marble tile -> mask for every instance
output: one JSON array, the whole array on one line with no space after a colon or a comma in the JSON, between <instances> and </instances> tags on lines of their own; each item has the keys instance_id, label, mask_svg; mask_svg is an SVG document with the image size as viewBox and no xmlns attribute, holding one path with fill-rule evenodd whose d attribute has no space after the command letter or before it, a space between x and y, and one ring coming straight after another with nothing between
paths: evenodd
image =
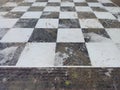
<instances>
[{"instance_id":1,"label":"marble tile","mask_svg":"<svg viewBox=\"0 0 120 90\"><path fill-rule=\"evenodd\" d=\"M107 12L94 12L98 19L116 19L111 13Z\"/></svg>"},{"instance_id":2,"label":"marble tile","mask_svg":"<svg viewBox=\"0 0 120 90\"><path fill-rule=\"evenodd\" d=\"M0 41L1 42L10 42L8 43L15 42L19 42L17 43L22 42L20 43L24 42L27 42L31 35L33 31L33 29L27 28L13 28L15 29L10 29Z\"/></svg>"},{"instance_id":3,"label":"marble tile","mask_svg":"<svg viewBox=\"0 0 120 90\"><path fill-rule=\"evenodd\" d=\"M76 6L76 11L79 12L92 12L92 9L90 7L84 6Z\"/></svg>"},{"instance_id":4,"label":"marble tile","mask_svg":"<svg viewBox=\"0 0 120 90\"><path fill-rule=\"evenodd\" d=\"M88 5L91 7L102 7L104 6L100 3L95 3L91 2L93 3L89 2Z\"/></svg>"},{"instance_id":5,"label":"marble tile","mask_svg":"<svg viewBox=\"0 0 120 90\"><path fill-rule=\"evenodd\" d=\"M118 43L120 43L120 28L115 28L111 29L106 29L107 32L113 41L113 42Z\"/></svg>"},{"instance_id":6,"label":"marble tile","mask_svg":"<svg viewBox=\"0 0 120 90\"><path fill-rule=\"evenodd\" d=\"M43 11L44 9L44 7L43 6L39 7L35 6L37 7L33 6L35 7L31 7L27 10L29 11L33 11L31 12L36 11L34 12L38 11L36 12L40 11Z\"/></svg>"},{"instance_id":7,"label":"marble tile","mask_svg":"<svg viewBox=\"0 0 120 90\"><path fill-rule=\"evenodd\" d=\"M4 14L4 18L12 18L10 19L15 18L19 18L25 13L21 12L8 12L5 16Z\"/></svg>"},{"instance_id":8,"label":"marble tile","mask_svg":"<svg viewBox=\"0 0 120 90\"><path fill-rule=\"evenodd\" d=\"M19 7L15 7L15 8L10 11L12 12L26 12L29 8L29 6L17 6Z\"/></svg>"},{"instance_id":9,"label":"marble tile","mask_svg":"<svg viewBox=\"0 0 120 90\"><path fill-rule=\"evenodd\" d=\"M90 43L94 43L98 42L101 43L105 43L112 42L112 41L109 36L107 32L103 29L82 29L84 36L85 41Z\"/></svg>"},{"instance_id":10,"label":"marble tile","mask_svg":"<svg viewBox=\"0 0 120 90\"><path fill-rule=\"evenodd\" d=\"M60 8L62 12L66 12L67 11L72 12L76 11L75 8L76 7L71 7L65 6L67 7L62 7Z\"/></svg>"},{"instance_id":11,"label":"marble tile","mask_svg":"<svg viewBox=\"0 0 120 90\"><path fill-rule=\"evenodd\" d=\"M61 2L61 6L67 7L71 6L69 7L72 7L76 5L72 2Z\"/></svg>"},{"instance_id":12,"label":"marble tile","mask_svg":"<svg viewBox=\"0 0 120 90\"><path fill-rule=\"evenodd\" d=\"M26 14L25 12L21 18L24 19L28 19L31 18L29 19L37 18L35 19L39 18L40 18L40 17L42 13L43 12L26 12Z\"/></svg>"},{"instance_id":13,"label":"marble tile","mask_svg":"<svg viewBox=\"0 0 120 90\"><path fill-rule=\"evenodd\" d=\"M23 67L46 67L53 66L54 64L55 50L55 46L57 46L53 43L46 43L48 44L44 43L28 43L22 53L16 65L16 66Z\"/></svg>"},{"instance_id":14,"label":"marble tile","mask_svg":"<svg viewBox=\"0 0 120 90\"><path fill-rule=\"evenodd\" d=\"M17 44L13 43L0 43L0 65L3 66L14 66L17 62L22 50L23 50L23 49L25 45L26 44L22 44L18 43L20 44L15 43Z\"/></svg>"},{"instance_id":15,"label":"marble tile","mask_svg":"<svg viewBox=\"0 0 120 90\"><path fill-rule=\"evenodd\" d=\"M75 6L88 6L87 2L75 2Z\"/></svg>"},{"instance_id":16,"label":"marble tile","mask_svg":"<svg viewBox=\"0 0 120 90\"><path fill-rule=\"evenodd\" d=\"M12 28L18 20L19 19L0 19L0 28Z\"/></svg>"},{"instance_id":17,"label":"marble tile","mask_svg":"<svg viewBox=\"0 0 120 90\"><path fill-rule=\"evenodd\" d=\"M18 6L31 6L32 4L32 2L21 2L23 3L19 3Z\"/></svg>"},{"instance_id":18,"label":"marble tile","mask_svg":"<svg viewBox=\"0 0 120 90\"><path fill-rule=\"evenodd\" d=\"M90 66L90 62L89 58L85 44L79 43L73 43L75 44L69 43L58 43L56 47L56 53L55 62L55 66L76 66L74 65L79 66L77 65L81 66L85 65L86 66Z\"/></svg>"},{"instance_id":19,"label":"marble tile","mask_svg":"<svg viewBox=\"0 0 120 90\"><path fill-rule=\"evenodd\" d=\"M0 7L0 12L8 12L14 8L15 7Z\"/></svg>"},{"instance_id":20,"label":"marble tile","mask_svg":"<svg viewBox=\"0 0 120 90\"><path fill-rule=\"evenodd\" d=\"M31 5L34 7L46 6L47 4L47 2L35 2Z\"/></svg>"},{"instance_id":21,"label":"marble tile","mask_svg":"<svg viewBox=\"0 0 120 90\"><path fill-rule=\"evenodd\" d=\"M78 18L83 19L85 19L90 18L88 19L92 18L96 18L95 14L91 12L78 12Z\"/></svg>"},{"instance_id":22,"label":"marble tile","mask_svg":"<svg viewBox=\"0 0 120 90\"><path fill-rule=\"evenodd\" d=\"M91 7L92 10L98 12L107 12L107 10L105 8L101 7Z\"/></svg>"},{"instance_id":23,"label":"marble tile","mask_svg":"<svg viewBox=\"0 0 120 90\"><path fill-rule=\"evenodd\" d=\"M57 29L46 29L38 28L36 29L35 29L31 36L29 40L29 42L56 42L57 34Z\"/></svg>"},{"instance_id":24,"label":"marble tile","mask_svg":"<svg viewBox=\"0 0 120 90\"><path fill-rule=\"evenodd\" d=\"M60 7L56 6L46 6L44 10L45 11L55 12L59 12L60 11Z\"/></svg>"},{"instance_id":25,"label":"marble tile","mask_svg":"<svg viewBox=\"0 0 120 90\"><path fill-rule=\"evenodd\" d=\"M112 13L115 14L116 13L120 13L120 7L105 7L106 9L107 10Z\"/></svg>"},{"instance_id":26,"label":"marble tile","mask_svg":"<svg viewBox=\"0 0 120 90\"><path fill-rule=\"evenodd\" d=\"M75 19L60 19L59 22L59 28L80 28L79 20Z\"/></svg>"},{"instance_id":27,"label":"marble tile","mask_svg":"<svg viewBox=\"0 0 120 90\"><path fill-rule=\"evenodd\" d=\"M8 2L4 4L3 7L16 7L17 5L17 3L15 2Z\"/></svg>"},{"instance_id":28,"label":"marble tile","mask_svg":"<svg viewBox=\"0 0 120 90\"><path fill-rule=\"evenodd\" d=\"M120 22L117 20L105 19L100 19L99 21L101 22L105 29L106 28L120 28Z\"/></svg>"},{"instance_id":29,"label":"marble tile","mask_svg":"<svg viewBox=\"0 0 120 90\"><path fill-rule=\"evenodd\" d=\"M111 43L87 43L87 47L91 61L92 66L95 67L112 67L110 66L115 67L119 67L120 65L120 61L119 63L120 57L120 53L119 55L120 52L116 46L115 44Z\"/></svg>"},{"instance_id":30,"label":"marble tile","mask_svg":"<svg viewBox=\"0 0 120 90\"><path fill-rule=\"evenodd\" d=\"M51 19L55 18L55 19L59 18L59 12L43 12L40 18L51 18Z\"/></svg>"},{"instance_id":31,"label":"marble tile","mask_svg":"<svg viewBox=\"0 0 120 90\"><path fill-rule=\"evenodd\" d=\"M80 20L80 24L82 28L103 28L102 24L98 21L100 20L94 19L80 19L79 22Z\"/></svg>"},{"instance_id":32,"label":"marble tile","mask_svg":"<svg viewBox=\"0 0 120 90\"><path fill-rule=\"evenodd\" d=\"M36 28L58 28L58 19L39 19L38 23L36 24Z\"/></svg>"},{"instance_id":33,"label":"marble tile","mask_svg":"<svg viewBox=\"0 0 120 90\"><path fill-rule=\"evenodd\" d=\"M0 41L2 38L9 30L8 28L0 28Z\"/></svg>"},{"instance_id":34,"label":"marble tile","mask_svg":"<svg viewBox=\"0 0 120 90\"><path fill-rule=\"evenodd\" d=\"M73 1L78 3L85 2L87 1L83 0L73 0Z\"/></svg>"},{"instance_id":35,"label":"marble tile","mask_svg":"<svg viewBox=\"0 0 120 90\"><path fill-rule=\"evenodd\" d=\"M81 29L76 29L72 28L74 29L58 29L57 42L68 42L70 43L73 42L71 43L75 42L73 43L80 42L84 42L84 39Z\"/></svg>"},{"instance_id":36,"label":"marble tile","mask_svg":"<svg viewBox=\"0 0 120 90\"><path fill-rule=\"evenodd\" d=\"M60 3L56 2L49 2L48 1L47 6L60 6Z\"/></svg>"},{"instance_id":37,"label":"marble tile","mask_svg":"<svg viewBox=\"0 0 120 90\"><path fill-rule=\"evenodd\" d=\"M60 14L59 18L62 19L74 19L78 18L77 13L75 12L60 12Z\"/></svg>"},{"instance_id":38,"label":"marble tile","mask_svg":"<svg viewBox=\"0 0 120 90\"><path fill-rule=\"evenodd\" d=\"M14 28L34 28L38 20L36 19L20 19L14 26Z\"/></svg>"}]
</instances>

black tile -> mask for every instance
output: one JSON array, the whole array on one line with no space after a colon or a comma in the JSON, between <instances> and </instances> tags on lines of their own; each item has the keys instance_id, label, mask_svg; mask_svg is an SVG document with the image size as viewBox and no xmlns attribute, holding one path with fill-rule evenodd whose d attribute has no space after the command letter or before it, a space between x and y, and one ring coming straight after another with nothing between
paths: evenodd
<instances>
[{"instance_id":1,"label":"black tile","mask_svg":"<svg viewBox=\"0 0 120 90\"><path fill-rule=\"evenodd\" d=\"M27 10L30 11L43 11L44 9L44 7L31 7Z\"/></svg>"},{"instance_id":2,"label":"black tile","mask_svg":"<svg viewBox=\"0 0 120 90\"><path fill-rule=\"evenodd\" d=\"M48 1L47 6L60 6L60 3L54 2L49 2Z\"/></svg>"},{"instance_id":3,"label":"black tile","mask_svg":"<svg viewBox=\"0 0 120 90\"><path fill-rule=\"evenodd\" d=\"M17 28L34 28L38 20L36 19L20 19L15 25L14 27Z\"/></svg>"},{"instance_id":4,"label":"black tile","mask_svg":"<svg viewBox=\"0 0 120 90\"><path fill-rule=\"evenodd\" d=\"M75 44L69 43L57 43L56 48L56 53L55 62L55 66L57 66L61 65L62 62L62 65L67 65L65 66L74 65L72 66L77 65L86 65L90 66L90 64L91 66L90 61L86 47L84 43L73 43Z\"/></svg>"},{"instance_id":5,"label":"black tile","mask_svg":"<svg viewBox=\"0 0 120 90\"><path fill-rule=\"evenodd\" d=\"M14 7L0 7L0 12L4 12L12 10Z\"/></svg>"},{"instance_id":6,"label":"black tile","mask_svg":"<svg viewBox=\"0 0 120 90\"><path fill-rule=\"evenodd\" d=\"M59 22L59 28L80 28L79 20L77 19L60 19Z\"/></svg>"},{"instance_id":7,"label":"black tile","mask_svg":"<svg viewBox=\"0 0 120 90\"><path fill-rule=\"evenodd\" d=\"M40 18L59 18L59 12L43 12Z\"/></svg>"},{"instance_id":8,"label":"black tile","mask_svg":"<svg viewBox=\"0 0 120 90\"><path fill-rule=\"evenodd\" d=\"M61 7L60 10L63 11L70 11L68 12L72 11L76 11L75 8L76 7Z\"/></svg>"},{"instance_id":9,"label":"black tile","mask_svg":"<svg viewBox=\"0 0 120 90\"><path fill-rule=\"evenodd\" d=\"M75 6L88 6L88 4L84 2L83 3L81 2L82 3L77 2L76 4L75 2Z\"/></svg>"},{"instance_id":10,"label":"black tile","mask_svg":"<svg viewBox=\"0 0 120 90\"><path fill-rule=\"evenodd\" d=\"M120 22L117 20L104 19L100 19L100 21L105 28L120 28Z\"/></svg>"},{"instance_id":11,"label":"black tile","mask_svg":"<svg viewBox=\"0 0 120 90\"><path fill-rule=\"evenodd\" d=\"M19 18L25 13L23 12L10 12L5 15L3 16L6 18Z\"/></svg>"},{"instance_id":12,"label":"black tile","mask_svg":"<svg viewBox=\"0 0 120 90\"><path fill-rule=\"evenodd\" d=\"M35 29L29 40L29 42L56 42L57 34L57 29L44 29L39 28Z\"/></svg>"},{"instance_id":13,"label":"black tile","mask_svg":"<svg viewBox=\"0 0 120 90\"><path fill-rule=\"evenodd\" d=\"M82 19L85 18L83 19L90 18L97 18L94 13L90 12L78 12L78 17Z\"/></svg>"}]
</instances>

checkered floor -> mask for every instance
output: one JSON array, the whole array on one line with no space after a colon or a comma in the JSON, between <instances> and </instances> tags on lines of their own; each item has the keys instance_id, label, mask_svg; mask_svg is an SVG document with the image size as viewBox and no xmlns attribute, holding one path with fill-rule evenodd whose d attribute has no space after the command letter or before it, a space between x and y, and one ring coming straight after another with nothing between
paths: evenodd
<instances>
[{"instance_id":1,"label":"checkered floor","mask_svg":"<svg viewBox=\"0 0 120 90\"><path fill-rule=\"evenodd\" d=\"M108 0L25 0L22 2L17 3L15 2L6 2L4 5L0 6L0 66L7 66L28 67L38 67L61 66L76 66L111 67L120 67L120 7L116 6L112 1Z\"/></svg>"}]
</instances>

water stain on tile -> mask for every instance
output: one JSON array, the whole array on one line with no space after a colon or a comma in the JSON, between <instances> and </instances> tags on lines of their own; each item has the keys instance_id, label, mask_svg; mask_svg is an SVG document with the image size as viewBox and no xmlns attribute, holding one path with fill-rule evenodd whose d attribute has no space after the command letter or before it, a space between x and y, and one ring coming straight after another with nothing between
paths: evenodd
<instances>
[{"instance_id":1,"label":"water stain on tile","mask_svg":"<svg viewBox=\"0 0 120 90\"><path fill-rule=\"evenodd\" d=\"M55 65L55 66L59 66L64 65L62 66L66 65L64 66L71 65L71 66L74 65L86 65L90 66L90 62L87 50L85 44L80 43L76 43L72 44L71 42L71 44L63 43L57 43L56 50Z\"/></svg>"},{"instance_id":2,"label":"water stain on tile","mask_svg":"<svg viewBox=\"0 0 120 90\"><path fill-rule=\"evenodd\" d=\"M111 42L111 40L107 32L103 29L82 29L84 36L85 41L88 42Z\"/></svg>"},{"instance_id":3,"label":"water stain on tile","mask_svg":"<svg viewBox=\"0 0 120 90\"><path fill-rule=\"evenodd\" d=\"M20 43L16 44L18 43L0 43L0 65L3 66L3 65L6 66L7 65L12 66L10 65L14 66L16 64L21 53L24 48L25 44Z\"/></svg>"}]
</instances>

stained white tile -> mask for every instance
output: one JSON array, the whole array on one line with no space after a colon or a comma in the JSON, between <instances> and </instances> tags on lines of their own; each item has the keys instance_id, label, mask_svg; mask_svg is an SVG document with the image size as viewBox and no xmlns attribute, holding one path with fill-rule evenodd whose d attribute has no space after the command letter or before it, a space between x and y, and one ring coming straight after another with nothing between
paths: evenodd
<instances>
[{"instance_id":1,"label":"stained white tile","mask_svg":"<svg viewBox=\"0 0 120 90\"><path fill-rule=\"evenodd\" d=\"M104 6L100 3L89 3L87 4L91 7L102 7Z\"/></svg>"},{"instance_id":2,"label":"stained white tile","mask_svg":"<svg viewBox=\"0 0 120 90\"><path fill-rule=\"evenodd\" d=\"M36 2L31 5L37 7L43 6L46 6L47 4L47 2Z\"/></svg>"},{"instance_id":3,"label":"stained white tile","mask_svg":"<svg viewBox=\"0 0 120 90\"><path fill-rule=\"evenodd\" d=\"M25 0L22 2L30 2L31 3L37 1L35 0Z\"/></svg>"},{"instance_id":4,"label":"stained white tile","mask_svg":"<svg viewBox=\"0 0 120 90\"><path fill-rule=\"evenodd\" d=\"M19 6L14 8L10 11L13 12L24 12L28 10L29 8L29 6Z\"/></svg>"},{"instance_id":5,"label":"stained white tile","mask_svg":"<svg viewBox=\"0 0 120 90\"><path fill-rule=\"evenodd\" d=\"M82 6L76 6L76 11L83 12L92 12L92 9L90 7Z\"/></svg>"},{"instance_id":6,"label":"stained white tile","mask_svg":"<svg viewBox=\"0 0 120 90\"><path fill-rule=\"evenodd\" d=\"M61 2L61 0L48 0L48 2Z\"/></svg>"},{"instance_id":7,"label":"stained white tile","mask_svg":"<svg viewBox=\"0 0 120 90\"><path fill-rule=\"evenodd\" d=\"M53 43L31 43L27 44L19 59L17 64L16 65L16 66L25 67L47 67L52 66L54 65L55 53L55 46L57 46Z\"/></svg>"},{"instance_id":8,"label":"stained white tile","mask_svg":"<svg viewBox=\"0 0 120 90\"><path fill-rule=\"evenodd\" d=\"M18 20L19 19L0 19L0 28L12 28Z\"/></svg>"},{"instance_id":9,"label":"stained white tile","mask_svg":"<svg viewBox=\"0 0 120 90\"><path fill-rule=\"evenodd\" d=\"M83 2L87 2L84 0L72 0L75 2L80 2L78 3Z\"/></svg>"},{"instance_id":10,"label":"stained white tile","mask_svg":"<svg viewBox=\"0 0 120 90\"><path fill-rule=\"evenodd\" d=\"M0 19L4 19L4 15L5 15L9 12L0 12Z\"/></svg>"},{"instance_id":11,"label":"stained white tile","mask_svg":"<svg viewBox=\"0 0 120 90\"><path fill-rule=\"evenodd\" d=\"M76 5L72 2L61 2L61 6L71 6L72 7Z\"/></svg>"},{"instance_id":12,"label":"stained white tile","mask_svg":"<svg viewBox=\"0 0 120 90\"><path fill-rule=\"evenodd\" d=\"M8 2L2 6L7 7L16 7L17 5L17 3L15 2Z\"/></svg>"},{"instance_id":13,"label":"stained white tile","mask_svg":"<svg viewBox=\"0 0 120 90\"><path fill-rule=\"evenodd\" d=\"M58 28L58 19L39 19L38 23L36 24L36 28Z\"/></svg>"},{"instance_id":14,"label":"stained white tile","mask_svg":"<svg viewBox=\"0 0 120 90\"><path fill-rule=\"evenodd\" d=\"M58 29L57 42L84 42L84 39L81 29L76 29L72 28L74 29Z\"/></svg>"},{"instance_id":15,"label":"stained white tile","mask_svg":"<svg viewBox=\"0 0 120 90\"><path fill-rule=\"evenodd\" d=\"M82 28L103 28L102 24L96 19L80 19L79 22L80 20L80 24Z\"/></svg>"},{"instance_id":16,"label":"stained white tile","mask_svg":"<svg viewBox=\"0 0 120 90\"><path fill-rule=\"evenodd\" d=\"M87 43L87 45L86 43L87 47L91 61L92 66L97 67L119 67L120 65L120 52L116 46L115 44L111 43Z\"/></svg>"},{"instance_id":17,"label":"stained white tile","mask_svg":"<svg viewBox=\"0 0 120 90\"><path fill-rule=\"evenodd\" d=\"M118 43L120 43L120 27L119 29L115 28L117 29L112 28L114 29L106 29L107 32L113 41L113 42Z\"/></svg>"},{"instance_id":18,"label":"stained white tile","mask_svg":"<svg viewBox=\"0 0 120 90\"><path fill-rule=\"evenodd\" d=\"M33 29L27 28L12 28L14 29L10 29L5 35L2 39L1 41L0 39L0 42L27 42L31 35L33 31Z\"/></svg>"},{"instance_id":19,"label":"stained white tile","mask_svg":"<svg viewBox=\"0 0 120 90\"><path fill-rule=\"evenodd\" d=\"M111 13L107 12L94 12L97 17L97 18L102 19L116 19Z\"/></svg>"},{"instance_id":20,"label":"stained white tile","mask_svg":"<svg viewBox=\"0 0 120 90\"><path fill-rule=\"evenodd\" d=\"M43 12L26 12L26 14L25 12L21 18L40 18L40 17L42 13Z\"/></svg>"},{"instance_id":21,"label":"stained white tile","mask_svg":"<svg viewBox=\"0 0 120 90\"><path fill-rule=\"evenodd\" d=\"M60 18L65 19L71 19L78 18L77 13L75 12L60 12Z\"/></svg>"},{"instance_id":22,"label":"stained white tile","mask_svg":"<svg viewBox=\"0 0 120 90\"><path fill-rule=\"evenodd\" d=\"M56 6L46 6L44 10L45 11L55 12L59 12L60 11L60 7Z\"/></svg>"},{"instance_id":23,"label":"stained white tile","mask_svg":"<svg viewBox=\"0 0 120 90\"><path fill-rule=\"evenodd\" d=\"M120 7L105 7L106 9L107 10L112 13L116 13L115 14L120 12Z\"/></svg>"},{"instance_id":24,"label":"stained white tile","mask_svg":"<svg viewBox=\"0 0 120 90\"><path fill-rule=\"evenodd\" d=\"M112 3L112 1L110 0L98 0L99 2L104 3Z\"/></svg>"}]
</instances>

